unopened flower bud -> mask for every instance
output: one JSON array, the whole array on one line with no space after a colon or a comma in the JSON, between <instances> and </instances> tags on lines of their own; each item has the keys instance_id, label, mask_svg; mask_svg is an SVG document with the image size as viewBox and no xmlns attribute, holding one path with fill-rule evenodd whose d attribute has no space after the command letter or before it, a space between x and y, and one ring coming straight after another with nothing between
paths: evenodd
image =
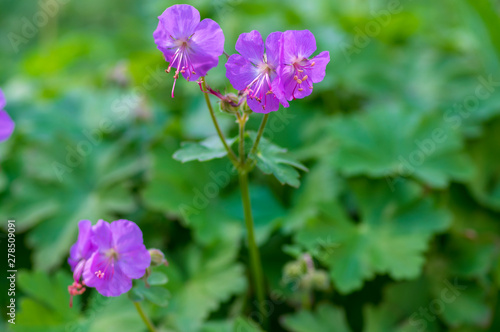
<instances>
[{"instance_id":1,"label":"unopened flower bud","mask_svg":"<svg viewBox=\"0 0 500 332\"><path fill-rule=\"evenodd\" d=\"M324 290L328 289L329 285L329 277L327 273L325 271L321 270L315 270L311 275L311 283L313 288L317 290Z\"/></svg>"},{"instance_id":2,"label":"unopened flower bud","mask_svg":"<svg viewBox=\"0 0 500 332\"><path fill-rule=\"evenodd\" d=\"M225 113L234 114L238 111L238 107L233 105L239 104L238 103L238 97L233 93L228 93L221 98L220 103L220 110Z\"/></svg>"},{"instance_id":3,"label":"unopened flower bud","mask_svg":"<svg viewBox=\"0 0 500 332\"><path fill-rule=\"evenodd\" d=\"M287 263L284 267L284 276L285 280L295 280L299 278L304 275L307 271L305 264L301 261L295 261Z\"/></svg>"},{"instance_id":4,"label":"unopened flower bud","mask_svg":"<svg viewBox=\"0 0 500 332\"><path fill-rule=\"evenodd\" d=\"M310 291L313 286L312 274L307 274L301 277L299 282L298 285L300 289Z\"/></svg>"},{"instance_id":5,"label":"unopened flower bud","mask_svg":"<svg viewBox=\"0 0 500 332\"><path fill-rule=\"evenodd\" d=\"M154 249L153 247L153 249L149 249L149 251L151 258L151 266L158 266L163 265L168 266L168 261L166 260L164 255L163 252L158 249Z\"/></svg>"}]
</instances>

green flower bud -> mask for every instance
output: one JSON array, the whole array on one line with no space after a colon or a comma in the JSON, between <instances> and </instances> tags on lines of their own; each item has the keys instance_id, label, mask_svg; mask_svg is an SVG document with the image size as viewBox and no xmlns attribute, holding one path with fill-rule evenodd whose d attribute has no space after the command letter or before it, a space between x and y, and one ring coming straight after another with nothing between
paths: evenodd
<instances>
[{"instance_id":1,"label":"green flower bud","mask_svg":"<svg viewBox=\"0 0 500 332\"><path fill-rule=\"evenodd\" d=\"M168 261L166 260L164 255L163 252L158 249L154 249L153 247L153 249L149 249L149 251L151 258L151 266L158 266L163 265L168 266Z\"/></svg>"},{"instance_id":2,"label":"green flower bud","mask_svg":"<svg viewBox=\"0 0 500 332\"><path fill-rule=\"evenodd\" d=\"M329 277L327 273L325 271L321 270L315 270L311 275L311 283L313 288L317 290L327 290L329 287Z\"/></svg>"},{"instance_id":3,"label":"green flower bud","mask_svg":"<svg viewBox=\"0 0 500 332\"><path fill-rule=\"evenodd\" d=\"M237 104L238 104L239 101L237 96L233 93L227 93L220 101L220 109L221 111L226 113L233 114L237 113L238 109L239 108L232 105Z\"/></svg>"},{"instance_id":4,"label":"green flower bud","mask_svg":"<svg viewBox=\"0 0 500 332\"><path fill-rule=\"evenodd\" d=\"M302 277L301 278L298 285L300 289L305 290L310 290L313 286L312 274L307 274Z\"/></svg>"},{"instance_id":5,"label":"green flower bud","mask_svg":"<svg viewBox=\"0 0 500 332\"><path fill-rule=\"evenodd\" d=\"M287 263L284 267L284 272L283 272L285 281L286 280L296 280L302 276L307 272L307 269L303 261L294 261Z\"/></svg>"}]
</instances>

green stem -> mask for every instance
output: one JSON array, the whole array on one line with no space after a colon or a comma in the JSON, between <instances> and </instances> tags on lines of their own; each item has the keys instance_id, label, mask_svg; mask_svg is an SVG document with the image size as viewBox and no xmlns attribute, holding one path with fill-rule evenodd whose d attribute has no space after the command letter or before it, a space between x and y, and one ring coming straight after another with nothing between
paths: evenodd
<instances>
[{"instance_id":1,"label":"green stem","mask_svg":"<svg viewBox=\"0 0 500 332\"><path fill-rule=\"evenodd\" d=\"M256 139L250 151L250 155L254 154L257 151L258 145L262 136L267 122L269 117L269 113L265 114L260 125L257 135Z\"/></svg>"},{"instance_id":2,"label":"green stem","mask_svg":"<svg viewBox=\"0 0 500 332\"><path fill-rule=\"evenodd\" d=\"M155 328L149 319L146 315L141 306L139 302L133 302L141 318L147 327L150 332L156 332L156 330Z\"/></svg>"},{"instance_id":3,"label":"green stem","mask_svg":"<svg viewBox=\"0 0 500 332\"><path fill-rule=\"evenodd\" d=\"M253 282L255 286L255 290L257 295L258 305L259 310L265 317L266 313L264 307L265 302L264 281L259 251L255 239L254 230L254 226L251 208L251 203L249 194L248 173L244 170L239 170L239 178L245 221L247 232L248 245L250 257L251 268L253 275Z\"/></svg>"},{"instance_id":4,"label":"green stem","mask_svg":"<svg viewBox=\"0 0 500 332\"><path fill-rule=\"evenodd\" d=\"M240 159L239 163L241 169L245 166L245 161L244 140L244 135L246 120L246 114L244 114L242 118L239 113L237 113L237 117L239 125L239 155Z\"/></svg>"},{"instance_id":5,"label":"green stem","mask_svg":"<svg viewBox=\"0 0 500 332\"><path fill-rule=\"evenodd\" d=\"M212 106L210 100L209 95L207 92L206 85L204 77L202 77L202 88L204 92L203 94L213 122L216 129L218 135L228 154L228 156L232 163L237 167L238 163L238 160L232 149L229 147L223 134L218 123Z\"/></svg>"}]
</instances>

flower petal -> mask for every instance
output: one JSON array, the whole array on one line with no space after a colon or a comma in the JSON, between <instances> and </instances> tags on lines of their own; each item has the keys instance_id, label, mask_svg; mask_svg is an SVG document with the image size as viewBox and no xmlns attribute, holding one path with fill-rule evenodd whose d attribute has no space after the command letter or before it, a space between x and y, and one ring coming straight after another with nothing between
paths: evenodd
<instances>
[{"instance_id":1,"label":"flower petal","mask_svg":"<svg viewBox=\"0 0 500 332\"><path fill-rule=\"evenodd\" d=\"M112 247L112 241L113 237L111 232L109 223L108 223L101 219L97 223L97 224L93 226L92 230L93 234L93 242L100 252L104 251Z\"/></svg>"},{"instance_id":2,"label":"flower petal","mask_svg":"<svg viewBox=\"0 0 500 332\"><path fill-rule=\"evenodd\" d=\"M85 265L87 261L84 259L83 259L79 261L74 268L74 272L73 275L74 281L78 283L80 282L80 278L84 270Z\"/></svg>"},{"instance_id":3,"label":"flower petal","mask_svg":"<svg viewBox=\"0 0 500 332\"><path fill-rule=\"evenodd\" d=\"M222 30L218 24L214 21L210 19L204 19L197 25L193 34L190 40L190 46L197 52L204 54L208 56L218 57L223 54L224 48L224 44L225 38Z\"/></svg>"},{"instance_id":4,"label":"flower petal","mask_svg":"<svg viewBox=\"0 0 500 332\"><path fill-rule=\"evenodd\" d=\"M280 75L278 75L273 81L271 85L273 93L274 93L276 97L279 101L285 108L289 107L289 104L287 99L286 98L282 85L282 81Z\"/></svg>"},{"instance_id":5,"label":"flower petal","mask_svg":"<svg viewBox=\"0 0 500 332\"><path fill-rule=\"evenodd\" d=\"M218 57L224 52L224 35L219 25L214 21L210 19L203 19L197 26L189 42L189 49L187 50L187 54L189 61L194 67L195 74L187 71L182 74L186 79L195 80L201 76L205 76L209 70L217 66L218 64Z\"/></svg>"},{"instance_id":6,"label":"flower petal","mask_svg":"<svg viewBox=\"0 0 500 332\"><path fill-rule=\"evenodd\" d=\"M111 297L115 297L128 292L132 287L132 280L123 273L120 268L116 267L114 272L113 277L109 282L103 283L95 287L100 294L104 296Z\"/></svg>"},{"instance_id":7,"label":"flower petal","mask_svg":"<svg viewBox=\"0 0 500 332\"><path fill-rule=\"evenodd\" d=\"M285 97L287 100L300 99L306 97L312 93L312 82L310 78L306 81L299 85L294 78L296 73L292 66L285 66L282 70L280 74L281 84L281 88ZM308 70L304 74L308 75Z\"/></svg>"},{"instance_id":8,"label":"flower petal","mask_svg":"<svg viewBox=\"0 0 500 332\"><path fill-rule=\"evenodd\" d=\"M120 253L123 251L133 250L138 246L143 245L143 237L142 232L138 226L134 222L124 219L113 221L110 225L110 229L113 236L113 246L118 253Z\"/></svg>"},{"instance_id":9,"label":"flower petal","mask_svg":"<svg viewBox=\"0 0 500 332\"><path fill-rule=\"evenodd\" d=\"M287 64L291 63L296 59L308 58L310 56L315 52L316 48L316 43L314 35L308 30L291 30L283 32L283 42L282 46L283 62Z\"/></svg>"},{"instance_id":10,"label":"flower petal","mask_svg":"<svg viewBox=\"0 0 500 332\"><path fill-rule=\"evenodd\" d=\"M237 40L235 48L243 57L251 62L256 65L263 62L264 49L264 45L263 40L261 35L258 31L254 30L248 33L242 33Z\"/></svg>"},{"instance_id":11,"label":"flower petal","mask_svg":"<svg viewBox=\"0 0 500 332\"><path fill-rule=\"evenodd\" d=\"M326 67L330 60L330 56L328 51L323 51L318 55L309 60L311 64L313 62L314 62L314 66L309 70L309 75L314 83L318 83L322 81L323 80L326 73Z\"/></svg>"},{"instance_id":12,"label":"flower petal","mask_svg":"<svg viewBox=\"0 0 500 332\"><path fill-rule=\"evenodd\" d=\"M96 251L91 256L87 261L84 267L83 274L82 274L85 285L92 287L96 287L98 284L102 283L104 279L101 279L97 277L95 272L99 270L99 266L107 264L106 263L104 255Z\"/></svg>"},{"instance_id":13,"label":"flower petal","mask_svg":"<svg viewBox=\"0 0 500 332\"><path fill-rule=\"evenodd\" d=\"M116 264L110 263L108 258L101 254L95 252L87 262L84 269L83 277L86 286L95 287L100 294L104 296L118 296L129 291L132 286L132 280L123 273L123 272ZM100 271L105 275L100 279L95 273Z\"/></svg>"},{"instance_id":14,"label":"flower petal","mask_svg":"<svg viewBox=\"0 0 500 332\"><path fill-rule=\"evenodd\" d=\"M135 279L141 278L145 274L146 270L151 264L151 257L148 251L144 245L141 245L134 249L124 252L120 252L120 256L117 264L120 268L123 273L130 278Z\"/></svg>"},{"instance_id":15,"label":"flower petal","mask_svg":"<svg viewBox=\"0 0 500 332\"><path fill-rule=\"evenodd\" d=\"M197 80L201 76L205 76L209 70L217 66L219 61L218 57L208 56L201 53L195 53L189 55L189 56L194 68L195 74L190 73L187 71L182 73L183 77L187 79L189 76L189 80L192 81Z\"/></svg>"},{"instance_id":16,"label":"flower petal","mask_svg":"<svg viewBox=\"0 0 500 332\"><path fill-rule=\"evenodd\" d=\"M230 56L225 66L226 68L226 76L229 80L233 87L237 90L244 90L258 75L257 68L254 66L246 59L243 56L236 54Z\"/></svg>"},{"instance_id":17,"label":"flower petal","mask_svg":"<svg viewBox=\"0 0 500 332\"><path fill-rule=\"evenodd\" d=\"M171 35L174 39L185 38L191 36L194 32L196 27L200 22L200 15L198 10L192 6L183 4L178 4L167 8L162 14L158 17L163 28L168 35Z\"/></svg>"},{"instance_id":18,"label":"flower petal","mask_svg":"<svg viewBox=\"0 0 500 332\"><path fill-rule=\"evenodd\" d=\"M15 124L10 117L5 111L0 109L0 141L3 141L9 138L14 130Z\"/></svg>"},{"instance_id":19,"label":"flower petal","mask_svg":"<svg viewBox=\"0 0 500 332\"><path fill-rule=\"evenodd\" d=\"M68 260L72 270L74 270L77 264L83 259L88 259L96 248L92 241L92 225L90 220L81 220L78 225L79 230L77 242L71 247L70 252L70 257Z\"/></svg>"},{"instance_id":20,"label":"flower petal","mask_svg":"<svg viewBox=\"0 0 500 332\"><path fill-rule=\"evenodd\" d=\"M175 41L170 35L169 31L165 30L161 22L161 20L153 34L154 41L158 48L164 55L166 61L169 62L171 61L177 49L177 45L175 45Z\"/></svg>"},{"instance_id":21,"label":"flower petal","mask_svg":"<svg viewBox=\"0 0 500 332\"><path fill-rule=\"evenodd\" d=\"M118 253L119 257L116 263L124 274L131 278L136 279L143 276L147 267L149 267L151 260L150 255L143 243L143 239L142 232L138 226L133 222L126 220L118 220L111 223L110 227L113 234L114 247Z\"/></svg>"},{"instance_id":22,"label":"flower petal","mask_svg":"<svg viewBox=\"0 0 500 332\"><path fill-rule=\"evenodd\" d=\"M254 98L247 98L247 103L251 110L257 113L263 113L265 114L273 111L277 111L279 108L279 101L273 93L269 94L266 94L264 98L261 102L259 102ZM264 107L265 104L265 109Z\"/></svg>"},{"instance_id":23,"label":"flower petal","mask_svg":"<svg viewBox=\"0 0 500 332\"><path fill-rule=\"evenodd\" d=\"M280 48L283 33L278 31L279 32L274 32L269 35L266 40L265 47L266 45L266 51L267 63L271 66L276 70L278 69L280 62L280 56L281 46Z\"/></svg>"}]
</instances>

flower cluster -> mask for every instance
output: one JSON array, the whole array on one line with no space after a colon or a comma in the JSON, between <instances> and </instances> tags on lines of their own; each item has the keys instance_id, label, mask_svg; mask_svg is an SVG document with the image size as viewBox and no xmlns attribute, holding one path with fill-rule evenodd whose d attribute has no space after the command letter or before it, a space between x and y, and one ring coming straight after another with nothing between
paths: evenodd
<instances>
[{"instance_id":1,"label":"flower cluster","mask_svg":"<svg viewBox=\"0 0 500 332\"><path fill-rule=\"evenodd\" d=\"M3 110L4 106L5 106L6 102L4 95L1 89L0 90L0 141L3 141L8 139L11 135L14 129L15 125L14 123L7 113L7 112Z\"/></svg>"},{"instance_id":2,"label":"flower cluster","mask_svg":"<svg viewBox=\"0 0 500 332\"><path fill-rule=\"evenodd\" d=\"M323 80L329 59L329 52L325 51L313 58L309 59L316 49L316 42L313 34L309 30L297 31L273 32L268 36L264 45L261 34L255 30L249 33L241 34L236 44L236 49L240 54L231 55L226 64L227 76L234 88L243 91L247 98L248 105L254 112L265 113L278 110L280 103L285 107L289 106L288 101L303 98L311 94L313 87L313 83L317 83Z\"/></svg>"},{"instance_id":3,"label":"flower cluster","mask_svg":"<svg viewBox=\"0 0 500 332\"><path fill-rule=\"evenodd\" d=\"M321 82L325 75L326 67L330 59L329 52L325 51L311 58L316 49L316 43L314 35L309 30L277 32L271 33L264 42L260 33L256 30L239 35L235 48L240 53L229 56L226 66L226 75L233 87L239 91L240 100L234 104L238 105L245 101L253 112L266 113L279 110L280 104L287 108L291 100L304 98L312 93L313 83ZM180 72L188 80L203 77L212 68L218 65L218 58L224 51L224 36L218 24L208 18L201 21L199 13L194 7L187 5L175 5L168 8L159 18L160 22L153 36L158 47L163 53L169 65L167 71L169 73L172 67L177 68L173 79L177 79ZM206 93L212 93L227 104L227 98L211 89L207 89Z\"/></svg>"},{"instance_id":4,"label":"flower cluster","mask_svg":"<svg viewBox=\"0 0 500 332\"><path fill-rule=\"evenodd\" d=\"M67 288L71 296L82 294L87 286L96 288L99 293L105 296L118 296L129 291L132 286L132 279L142 278L151 262L151 256L143 243L142 232L135 223L127 220L119 220L109 223L103 220L99 220L96 225L92 226L90 220L83 220L79 222L79 233L77 242L71 248L68 261L73 272L74 283Z\"/></svg>"}]
</instances>

